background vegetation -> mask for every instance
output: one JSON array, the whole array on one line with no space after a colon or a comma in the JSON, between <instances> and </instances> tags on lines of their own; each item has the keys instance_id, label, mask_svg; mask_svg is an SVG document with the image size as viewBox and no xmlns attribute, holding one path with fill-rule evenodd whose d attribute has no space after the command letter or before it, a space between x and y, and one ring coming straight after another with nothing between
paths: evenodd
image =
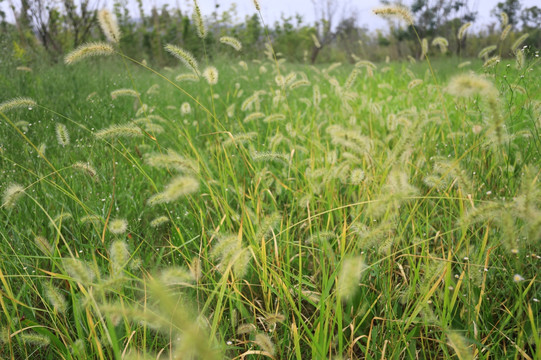
<instances>
[{"instance_id":1,"label":"background vegetation","mask_svg":"<svg viewBox=\"0 0 541 360\"><path fill-rule=\"evenodd\" d=\"M257 59L264 50L264 39L269 36L275 50L290 61L310 63L321 62L326 63L335 62L354 63L360 58L372 61L383 61L388 55L392 61L409 57L419 58L421 54L413 27L401 27L399 23L390 19L388 31L372 31L360 25L357 14L347 10L347 4L337 0L313 0L313 9L317 19L316 23L307 23L301 14L282 18L273 24L265 24L256 13L239 21L235 4L228 9L205 9L204 21L209 30L209 35L203 42L197 37L193 20L193 8L178 9L165 5L161 8L153 8L149 14L144 12L143 3L139 0L139 14L129 13L126 0L115 0L113 8L122 33L121 46L124 52L134 58L160 66L172 65L174 60L166 55L163 48L166 43L174 43L199 56L205 53L211 58L220 57L239 57L234 51L219 46L218 39L222 36L234 36L244 44L243 59ZM79 2L72 0L53 1L49 0L21 0L10 9L17 22L11 23L6 22L6 15L0 12L3 56L21 66L27 66L60 61L65 53L88 41L103 39L97 23L96 13L99 1L83 0ZM447 51L442 54L437 48L430 52L432 57L448 57L452 56L475 57L480 49L499 42L500 33L504 26L500 17L501 12L507 13L511 32L506 40L508 46L525 32L530 35L524 44L536 48L541 48L541 10L538 6L526 7L521 5L520 0L507 0L497 3L492 12L493 22L477 31L469 30L466 37L458 42L457 33L462 24L475 21L478 14L473 11L467 1L415 0L411 6L418 34L430 42L437 37L445 37L449 43Z\"/></svg>"}]
</instances>

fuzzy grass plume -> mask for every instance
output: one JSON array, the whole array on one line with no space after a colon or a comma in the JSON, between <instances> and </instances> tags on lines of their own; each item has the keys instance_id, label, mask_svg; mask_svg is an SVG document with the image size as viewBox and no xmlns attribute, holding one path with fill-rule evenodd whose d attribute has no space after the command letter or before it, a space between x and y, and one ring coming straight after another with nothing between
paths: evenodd
<instances>
[{"instance_id":1,"label":"fuzzy grass plume","mask_svg":"<svg viewBox=\"0 0 541 360\"><path fill-rule=\"evenodd\" d=\"M98 12L98 18L99 24L102 30L108 41L114 43L118 44L121 36L117 21L113 14L111 14L107 9L103 9Z\"/></svg>"},{"instance_id":2,"label":"fuzzy grass plume","mask_svg":"<svg viewBox=\"0 0 541 360\"><path fill-rule=\"evenodd\" d=\"M64 62L69 65L73 64L88 57L99 56L106 56L114 54L115 52L114 48L109 44L101 42L93 42L84 44L83 44L71 52L64 58Z\"/></svg>"},{"instance_id":3,"label":"fuzzy grass plume","mask_svg":"<svg viewBox=\"0 0 541 360\"><path fill-rule=\"evenodd\" d=\"M148 200L148 204L152 206L165 203L169 203L176 200L182 196L188 195L198 191L199 187L199 182L194 177L188 176L180 176L173 179L165 188L163 192L158 193L154 195Z\"/></svg>"},{"instance_id":4,"label":"fuzzy grass plume","mask_svg":"<svg viewBox=\"0 0 541 360\"><path fill-rule=\"evenodd\" d=\"M201 39L205 39L207 35L207 30L205 26L200 8L198 3L197 0L193 0L194 6L193 19L196 29L198 35Z\"/></svg>"},{"instance_id":5,"label":"fuzzy grass plume","mask_svg":"<svg viewBox=\"0 0 541 360\"><path fill-rule=\"evenodd\" d=\"M113 125L109 127L95 132L94 135L97 139L109 139L123 137L137 137L142 136L142 132L140 128L134 125L130 124L126 124L122 125Z\"/></svg>"},{"instance_id":6,"label":"fuzzy grass plume","mask_svg":"<svg viewBox=\"0 0 541 360\"><path fill-rule=\"evenodd\" d=\"M72 166L73 168L81 171L95 180L97 180L96 176L97 172L89 163L81 162L80 161L75 163Z\"/></svg>"},{"instance_id":7,"label":"fuzzy grass plume","mask_svg":"<svg viewBox=\"0 0 541 360\"><path fill-rule=\"evenodd\" d=\"M443 37L437 37L432 41L432 45L434 46L438 46L439 47L442 54L446 53L449 44L447 39Z\"/></svg>"},{"instance_id":8,"label":"fuzzy grass plume","mask_svg":"<svg viewBox=\"0 0 541 360\"><path fill-rule=\"evenodd\" d=\"M24 97L20 97L5 101L1 103L0 104L0 112L6 112L15 109L23 108L32 109L32 107L37 106L36 102L30 98Z\"/></svg>"},{"instance_id":9,"label":"fuzzy grass plume","mask_svg":"<svg viewBox=\"0 0 541 360\"><path fill-rule=\"evenodd\" d=\"M60 313L65 313L68 307L67 301L66 301L64 296L61 293L59 289L50 284L46 283L44 286L44 292L45 296L54 309L56 311Z\"/></svg>"},{"instance_id":10,"label":"fuzzy grass plume","mask_svg":"<svg viewBox=\"0 0 541 360\"><path fill-rule=\"evenodd\" d=\"M170 44L165 45L165 50L178 59L189 69L193 71L197 75L199 75L199 66L197 61L193 55L189 52L177 46Z\"/></svg>"},{"instance_id":11,"label":"fuzzy grass plume","mask_svg":"<svg viewBox=\"0 0 541 360\"><path fill-rule=\"evenodd\" d=\"M231 46L231 47L237 51L240 51L242 48L242 43L237 39L233 37L228 36L224 36L219 39L220 43Z\"/></svg>"},{"instance_id":12,"label":"fuzzy grass plume","mask_svg":"<svg viewBox=\"0 0 541 360\"><path fill-rule=\"evenodd\" d=\"M70 138L69 133L66 126L64 124L58 123L55 128L56 135L58 143L62 146L66 146L70 144Z\"/></svg>"},{"instance_id":13,"label":"fuzzy grass plume","mask_svg":"<svg viewBox=\"0 0 541 360\"><path fill-rule=\"evenodd\" d=\"M169 217L165 216L159 216L151 221L150 224L151 227L155 228L159 227L164 224L168 223L170 221Z\"/></svg>"},{"instance_id":14,"label":"fuzzy grass plume","mask_svg":"<svg viewBox=\"0 0 541 360\"><path fill-rule=\"evenodd\" d=\"M359 287L359 282L361 278L362 273L366 267L366 266L362 257L351 257L353 258L348 258L343 261L341 269L338 276L337 285L337 291L343 300L348 300L355 294Z\"/></svg>"},{"instance_id":15,"label":"fuzzy grass plume","mask_svg":"<svg viewBox=\"0 0 541 360\"><path fill-rule=\"evenodd\" d=\"M529 35L530 34L526 33L522 35L514 41L511 47L511 50L512 52L516 52L521 45L529 36Z\"/></svg>"},{"instance_id":16,"label":"fuzzy grass plume","mask_svg":"<svg viewBox=\"0 0 541 360\"><path fill-rule=\"evenodd\" d=\"M213 66L209 66L204 69L202 76L207 80L207 81L209 85L216 85L218 82L218 70Z\"/></svg>"},{"instance_id":17,"label":"fuzzy grass plume","mask_svg":"<svg viewBox=\"0 0 541 360\"><path fill-rule=\"evenodd\" d=\"M458 97L470 97L478 94L485 95L494 95L497 91L494 85L488 80L480 76L471 73L467 74L458 75L452 78L449 83L446 89L448 93Z\"/></svg>"},{"instance_id":18,"label":"fuzzy grass plume","mask_svg":"<svg viewBox=\"0 0 541 360\"><path fill-rule=\"evenodd\" d=\"M473 23L469 22L464 24L459 28L457 36L457 38L460 42L465 36L467 31Z\"/></svg>"},{"instance_id":19,"label":"fuzzy grass plume","mask_svg":"<svg viewBox=\"0 0 541 360\"><path fill-rule=\"evenodd\" d=\"M17 184L13 184L9 185L6 189L3 194L2 201L2 207L10 209L14 208L18 200L24 193L25 189L22 185Z\"/></svg>"},{"instance_id":20,"label":"fuzzy grass plume","mask_svg":"<svg viewBox=\"0 0 541 360\"><path fill-rule=\"evenodd\" d=\"M140 94L136 91L132 89L116 89L118 90L113 90L110 94L112 99L115 99L122 96L126 96L133 97L137 98Z\"/></svg>"},{"instance_id":21,"label":"fuzzy grass plume","mask_svg":"<svg viewBox=\"0 0 541 360\"><path fill-rule=\"evenodd\" d=\"M125 233L127 229L128 225L128 223L125 219L121 219L117 218L110 221L108 225L108 228L110 232L116 235Z\"/></svg>"},{"instance_id":22,"label":"fuzzy grass plume","mask_svg":"<svg viewBox=\"0 0 541 360\"><path fill-rule=\"evenodd\" d=\"M406 7L402 5L394 5L392 6L386 6L374 9L373 13L382 17L397 18L404 21L409 25L414 25L414 19L413 15L410 10Z\"/></svg>"},{"instance_id":23,"label":"fuzzy grass plume","mask_svg":"<svg viewBox=\"0 0 541 360\"><path fill-rule=\"evenodd\" d=\"M175 80L178 82L188 81L195 82L199 81L199 76L193 73L184 73L186 74L181 74L177 76L176 76Z\"/></svg>"}]
</instances>

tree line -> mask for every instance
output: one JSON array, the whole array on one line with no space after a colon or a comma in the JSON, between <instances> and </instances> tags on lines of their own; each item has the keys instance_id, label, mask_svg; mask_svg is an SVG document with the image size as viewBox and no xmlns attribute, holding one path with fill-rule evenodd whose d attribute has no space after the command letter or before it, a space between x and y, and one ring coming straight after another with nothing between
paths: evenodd
<instances>
[{"instance_id":1,"label":"tree line","mask_svg":"<svg viewBox=\"0 0 541 360\"><path fill-rule=\"evenodd\" d=\"M193 8L179 8L165 5L145 13L142 0L137 0L138 14L129 13L127 0L115 0L112 8L123 34L120 46L129 56L161 66L169 65L173 59L165 55L163 46L168 43L178 44L198 56L205 53L210 57L238 57L234 51L218 45L221 36L235 36L243 45L242 59L257 58L268 49L264 46L270 38L276 55L294 62L314 63L319 62L354 62L360 59L379 61L386 59L420 58L427 51L432 56L445 57L449 56L476 57L480 49L506 41L511 43L525 33L530 34L524 44L535 49L541 48L541 8L536 6L524 7L519 0L505 0L496 4L491 12L493 21L479 30L471 30L459 38L458 31L465 24L475 22L478 15L465 0L414 0L409 8L415 19L415 27L402 25L389 18L387 30L372 31L361 25L357 14L344 8L347 4L340 0L311 0L317 21L309 24L301 14L285 16L271 24L265 24L257 10L240 21L235 3L226 9L221 8L218 1L214 9L203 9L209 33L203 42L198 36L192 16ZM10 59L20 65L28 65L37 60L53 62L61 61L64 54L83 43L101 39L96 13L103 4L100 0L19 0L17 4L10 0L8 7L14 21L7 21L7 12L0 12L0 26L3 63ZM420 46L419 38L428 45L427 49ZM446 43L444 48L437 40L443 38ZM382 4L393 4L388 0L382 0ZM513 56L502 52L501 56Z\"/></svg>"}]
</instances>

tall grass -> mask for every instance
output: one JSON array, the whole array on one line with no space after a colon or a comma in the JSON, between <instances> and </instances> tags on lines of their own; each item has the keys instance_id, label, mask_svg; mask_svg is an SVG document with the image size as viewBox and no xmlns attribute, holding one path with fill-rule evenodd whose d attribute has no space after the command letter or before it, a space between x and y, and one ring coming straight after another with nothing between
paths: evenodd
<instances>
[{"instance_id":1,"label":"tall grass","mask_svg":"<svg viewBox=\"0 0 541 360\"><path fill-rule=\"evenodd\" d=\"M0 294L0 356L7 358L81 359L142 358L369 358L540 358L539 249L541 234L541 189L539 181L541 98L539 62L531 49L495 49L502 53L514 51L519 62L500 60L486 67L484 58L458 70L459 60L409 64L405 63L310 66L289 63L269 48L266 58L248 63L195 58L173 43L165 48L185 64L175 69L153 69L122 54L111 17L101 14L113 44L90 44L67 56L66 65L4 77L0 118L2 180ZM223 46L238 46L229 38ZM87 55L113 55L103 59ZM420 40L420 49L431 43Z\"/></svg>"}]
</instances>

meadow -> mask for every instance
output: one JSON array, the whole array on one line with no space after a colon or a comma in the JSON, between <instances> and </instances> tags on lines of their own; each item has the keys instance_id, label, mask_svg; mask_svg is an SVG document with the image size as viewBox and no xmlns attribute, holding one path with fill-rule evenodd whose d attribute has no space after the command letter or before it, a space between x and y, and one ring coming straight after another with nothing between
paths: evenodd
<instances>
[{"instance_id":1,"label":"meadow","mask_svg":"<svg viewBox=\"0 0 541 360\"><path fill-rule=\"evenodd\" d=\"M429 62L431 56L403 62L308 65L287 62L269 46L261 59L253 61L231 58L181 60L178 67L156 69L100 44L103 57L67 56L67 64L27 68L1 63L0 94L1 237L0 248L0 357L15 359L196 359L248 358L301 359L541 359L540 280L541 204L540 165L541 151L541 72L537 50L501 42L478 60L450 58ZM490 52L516 55L508 59L491 58ZM180 48L168 47L172 56L182 57Z\"/></svg>"}]
</instances>

